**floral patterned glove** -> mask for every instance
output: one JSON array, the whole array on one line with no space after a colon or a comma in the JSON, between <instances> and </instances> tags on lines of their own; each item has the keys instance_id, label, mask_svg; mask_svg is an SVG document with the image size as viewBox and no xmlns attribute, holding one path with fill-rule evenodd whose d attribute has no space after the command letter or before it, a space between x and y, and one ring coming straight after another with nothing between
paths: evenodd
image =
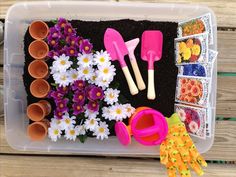
<instances>
[{"instance_id":1,"label":"floral patterned glove","mask_svg":"<svg viewBox=\"0 0 236 177\"><path fill-rule=\"evenodd\" d=\"M190 166L199 176L204 174L203 169L202 171L201 166L207 167L207 163L206 162L197 150L190 137L186 130L185 125L183 124L179 118L178 114L174 113L170 118L167 118L168 126L169 126L169 130L168 134L166 138L162 143L160 147L160 159L161 163L165 165L167 169L169 177L176 177L176 172L179 172L181 177L190 177L191 175L188 166Z\"/></svg>"}]
</instances>

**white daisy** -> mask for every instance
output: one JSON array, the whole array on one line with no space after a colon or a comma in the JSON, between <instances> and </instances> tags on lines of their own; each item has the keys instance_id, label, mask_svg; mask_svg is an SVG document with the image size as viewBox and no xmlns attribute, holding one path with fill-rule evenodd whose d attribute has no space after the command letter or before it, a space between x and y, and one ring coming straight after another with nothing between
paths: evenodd
<instances>
[{"instance_id":1,"label":"white daisy","mask_svg":"<svg viewBox=\"0 0 236 177\"><path fill-rule=\"evenodd\" d=\"M61 124L61 120L60 119L52 118L50 122L50 127L59 127L61 130L60 122Z\"/></svg>"},{"instance_id":2,"label":"white daisy","mask_svg":"<svg viewBox=\"0 0 236 177\"><path fill-rule=\"evenodd\" d=\"M91 66L93 63L93 55L91 54L87 54L83 53L85 54L78 54L77 60L78 60L77 64L80 66L85 67Z\"/></svg>"},{"instance_id":3,"label":"white daisy","mask_svg":"<svg viewBox=\"0 0 236 177\"><path fill-rule=\"evenodd\" d=\"M95 84L97 77L95 70L91 75L91 77L88 81L88 83L93 84Z\"/></svg>"},{"instance_id":4,"label":"white daisy","mask_svg":"<svg viewBox=\"0 0 236 177\"><path fill-rule=\"evenodd\" d=\"M107 88L108 86L109 88L109 84L110 84L112 80L110 80L104 79L100 77L101 78L97 77L95 81L95 85L100 86L98 87L102 87L103 90Z\"/></svg>"},{"instance_id":5,"label":"white daisy","mask_svg":"<svg viewBox=\"0 0 236 177\"><path fill-rule=\"evenodd\" d=\"M54 127L49 127L48 130L48 136L52 141L56 142L58 138L59 139L61 136L62 132L59 126L52 126Z\"/></svg>"},{"instance_id":6,"label":"white daisy","mask_svg":"<svg viewBox=\"0 0 236 177\"><path fill-rule=\"evenodd\" d=\"M94 71L92 67L84 67L80 66L78 69L79 75L80 78L84 80L90 80L92 75L93 75Z\"/></svg>"},{"instance_id":7,"label":"white daisy","mask_svg":"<svg viewBox=\"0 0 236 177\"><path fill-rule=\"evenodd\" d=\"M109 126L105 123L107 122L100 122L99 125L94 132L93 135L95 135L97 139L102 139L100 140L107 139L108 139L108 135L110 134L108 127Z\"/></svg>"},{"instance_id":8,"label":"white daisy","mask_svg":"<svg viewBox=\"0 0 236 177\"><path fill-rule=\"evenodd\" d=\"M54 78L56 84L59 84L59 86L63 86L64 87L69 85L70 82L71 84L71 80L70 80L68 72L57 72L53 74L53 78Z\"/></svg>"},{"instance_id":9,"label":"white daisy","mask_svg":"<svg viewBox=\"0 0 236 177\"><path fill-rule=\"evenodd\" d=\"M109 121L114 120L115 120L115 116L113 116L111 110L110 112L110 107L103 107L102 110L102 117L104 117L106 119L111 120Z\"/></svg>"},{"instance_id":10,"label":"white daisy","mask_svg":"<svg viewBox=\"0 0 236 177\"><path fill-rule=\"evenodd\" d=\"M86 134L86 130L84 125L77 125L75 128L78 133L78 135L85 135Z\"/></svg>"},{"instance_id":11,"label":"white daisy","mask_svg":"<svg viewBox=\"0 0 236 177\"><path fill-rule=\"evenodd\" d=\"M105 99L104 100L106 103L111 105L117 102L118 100L119 95L120 91L116 89L109 88L104 92L105 96Z\"/></svg>"},{"instance_id":12,"label":"white daisy","mask_svg":"<svg viewBox=\"0 0 236 177\"><path fill-rule=\"evenodd\" d=\"M87 105L84 106L85 112L84 111L85 117L90 118L96 118L99 113L98 111L93 111L87 108Z\"/></svg>"},{"instance_id":13,"label":"white daisy","mask_svg":"<svg viewBox=\"0 0 236 177\"><path fill-rule=\"evenodd\" d=\"M110 56L107 52L107 51L100 50L102 51L99 52L98 50L94 56L94 63L97 65L101 65L109 63L110 65Z\"/></svg>"},{"instance_id":14,"label":"white daisy","mask_svg":"<svg viewBox=\"0 0 236 177\"><path fill-rule=\"evenodd\" d=\"M97 77L101 78L105 80L113 80L114 77L116 73L115 74L116 69L115 69L114 65L111 65L106 63L106 64L98 66L98 70L96 71Z\"/></svg>"},{"instance_id":15,"label":"white daisy","mask_svg":"<svg viewBox=\"0 0 236 177\"><path fill-rule=\"evenodd\" d=\"M124 109L125 107L126 112L125 112L127 117L131 117L131 115L135 112L135 108L130 105L132 104L127 104L129 103L123 105Z\"/></svg>"},{"instance_id":16,"label":"white daisy","mask_svg":"<svg viewBox=\"0 0 236 177\"><path fill-rule=\"evenodd\" d=\"M50 69L50 71L51 69L50 74L54 74L60 71L57 70L59 69L53 66L51 66Z\"/></svg>"},{"instance_id":17,"label":"white daisy","mask_svg":"<svg viewBox=\"0 0 236 177\"><path fill-rule=\"evenodd\" d=\"M75 69L70 69L68 72L69 78L72 82L80 79L79 76L79 72Z\"/></svg>"},{"instance_id":18,"label":"white daisy","mask_svg":"<svg viewBox=\"0 0 236 177\"><path fill-rule=\"evenodd\" d=\"M69 56L67 56L64 54L62 54L62 55L58 57L56 56L54 56L55 61L53 61L53 64L52 64L55 69L56 70L60 72L64 72L74 63L71 61L69 61Z\"/></svg>"},{"instance_id":19,"label":"white daisy","mask_svg":"<svg viewBox=\"0 0 236 177\"><path fill-rule=\"evenodd\" d=\"M78 130L77 132L76 129L73 127L71 127L66 130L65 131L65 135L64 136L67 140L71 140L75 141L78 134Z\"/></svg>"},{"instance_id":20,"label":"white daisy","mask_svg":"<svg viewBox=\"0 0 236 177\"><path fill-rule=\"evenodd\" d=\"M61 121L60 126L62 129L62 130L66 130L72 127L74 127L74 124L77 122L75 121L76 117L74 116L70 117L68 113L65 113L62 117Z\"/></svg>"},{"instance_id":21,"label":"white daisy","mask_svg":"<svg viewBox=\"0 0 236 177\"><path fill-rule=\"evenodd\" d=\"M110 111L112 115L116 121L121 121L126 118L127 118L126 111L123 105L119 104L116 104L110 107Z\"/></svg>"},{"instance_id":22,"label":"white daisy","mask_svg":"<svg viewBox=\"0 0 236 177\"><path fill-rule=\"evenodd\" d=\"M97 128L99 119L95 118L88 118L87 120L86 118L85 124L84 122L86 130L88 130L93 131Z\"/></svg>"}]
</instances>

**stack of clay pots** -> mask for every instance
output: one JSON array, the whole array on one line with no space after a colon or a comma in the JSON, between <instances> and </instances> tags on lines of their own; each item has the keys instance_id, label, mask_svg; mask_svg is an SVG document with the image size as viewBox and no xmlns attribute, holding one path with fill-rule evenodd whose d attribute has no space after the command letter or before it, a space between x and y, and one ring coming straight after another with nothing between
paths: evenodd
<instances>
[{"instance_id":1,"label":"stack of clay pots","mask_svg":"<svg viewBox=\"0 0 236 177\"><path fill-rule=\"evenodd\" d=\"M31 140L39 141L44 139L47 135L48 127L50 122L45 118L51 111L51 106L49 102L43 99L48 95L50 90L50 86L46 79L47 79L49 75L49 71L48 66L45 60L49 51L49 47L44 40L47 36L49 31L49 27L45 22L41 21L35 21L31 23L29 29L29 33L34 40L29 44L28 51L30 55L34 60L29 64L28 68L28 72L30 76L34 78L33 82L30 85L30 91L33 96L40 99L38 102L28 105L27 110L27 115L29 119L33 121L27 128L27 133Z\"/></svg>"}]
</instances>

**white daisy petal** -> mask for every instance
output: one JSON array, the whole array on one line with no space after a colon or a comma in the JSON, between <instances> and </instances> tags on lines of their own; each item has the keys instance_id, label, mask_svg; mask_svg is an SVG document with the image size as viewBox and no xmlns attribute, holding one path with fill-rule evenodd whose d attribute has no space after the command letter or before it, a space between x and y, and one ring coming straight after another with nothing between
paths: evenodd
<instances>
[{"instance_id":1,"label":"white daisy petal","mask_svg":"<svg viewBox=\"0 0 236 177\"><path fill-rule=\"evenodd\" d=\"M78 130L77 132L76 129L73 127L71 127L66 130L65 131L65 135L64 136L67 140L71 140L75 141L78 134Z\"/></svg>"},{"instance_id":2,"label":"white daisy petal","mask_svg":"<svg viewBox=\"0 0 236 177\"><path fill-rule=\"evenodd\" d=\"M92 67L84 67L80 66L78 69L79 75L80 78L84 80L90 80L92 75L93 75L94 71Z\"/></svg>"},{"instance_id":3,"label":"white daisy petal","mask_svg":"<svg viewBox=\"0 0 236 177\"><path fill-rule=\"evenodd\" d=\"M108 135L110 134L108 126L106 123L107 122L100 122L93 134L94 135L95 135L97 139L103 140L104 139L108 139Z\"/></svg>"},{"instance_id":4,"label":"white daisy petal","mask_svg":"<svg viewBox=\"0 0 236 177\"><path fill-rule=\"evenodd\" d=\"M85 135L86 134L86 130L84 125L77 125L75 128L75 129L78 133L78 135Z\"/></svg>"},{"instance_id":5,"label":"white daisy petal","mask_svg":"<svg viewBox=\"0 0 236 177\"><path fill-rule=\"evenodd\" d=\"M62 132L60 128L59 129L59 125L58 127L54 126L55 127L49 127L48 130L48 136L52 141L56 142L58 138L59 139L61 136Z\"/></svg>"},{"instance_id":6,"label":"white daisy petal","mask_svg":"<svg viewBox=\"0 0 236 177\"><path fill-rule=\"evenodd\" d=\"M116 69L115 69L114 65L109 65L111 64L107 65L109 64L106 64L98 66L98 70L96 71L97 77L101 78L105 80L113 80L114 77L116 73L115 74Z\"/></svg>"},{"instance_id":7,"label":"white daisy petal","mask_svg":"<svg viewBox=\"0 0 236 177\"><path fill-rule=\"evenodd\" d=\"M56 84L59 84L59 86L64 86L62 87L68 86L71 82L71 80L70 80L68 72L57 72L53 74L53 77Z\"/></svg>"},{"instance_id":8,"label":"white daisy petal","mask_svg":"<svg viewBox=\"0 0 236 177\"><path fill-rule=\"evenodd\" d=\"M97 65L110 64L110 60L111 60L110 56L107 52L107 51L100 50L102 51L97 51L95 55L94 56L94 63Z\"/></svg>"},{"instance_id":9,"label":"white daisy petal","mask_svg":"<svg viewBox=\"0 0 236 177\"><path fill-rule=\"evenodd\" d=\"M80 79L78 70L74 69L71 69L68 71L69 79L73 82Z\"/></svg>"},{"instance_id":10,"label":"white daisy petal","mask_svg":"<svg viewBox=\"0 0 236 177\"><path fill-rule=\"evenodd\" d=\"M105 96L105 99L104 100L106 103L111 105L117 102L118 100L119 95L120 91L116 89L109 88L104 92Z\"/></svg>"},{"instance_id":11,"label":"white daisy petal","mask_svg":"<svg viewBox=\"0 0 236 177\"><path fill-rule=\"evenodd\" d=\"M87 54L83 53L85 54L79 54L77 58L78 62L77 63L78 65L84 67L88 67L92 65L93 63L93 55L91 54Z\"/></svg>"},{"instance_id":12,"label":"white daisy petal","mask_svg":"<svg viewBox=\"0 0 236 177\"><path fill-rule=\"evenodd\" d=\"M84 111L85 117L90 118L96 118L99 113L98 111L93 111L87 108L87 105L84 106L85 112Z\"/></svg>"},{"instance_id":13,"label":"white daisy petal","mask_svg":"<svg viewBox=\"0 0 236 177\"><path fill-rule=\"evenodd\" d=\"M123 105L119 104L116 104L112 106L111 105L110 110L113 117L114 115L114 119L117 121L121 121L126 118L127 118L126 111Z\"/></svg>"},{"instance_id":14,"label":"white daisy petal","mask_svg":"<svg viewBox=\"0 0 236 177\"><path fill-rule=\"evenodd\" d=\"M84 122L86 130L88 130L93 131L97 128L99 119L95 118L88 118L87 120L86 118L85 124Z\"/></svg>"},{"instance_id":15,"label":"white daisy petal","mask_svg":"<svg viewBox=\"0 0 236 177\"><path fill-rule=\"evenodd\" d=\"M111 120L109 121L114 120L115 120L115 116L113 116L112 111L111 113L110 107L103 107L102 110L102 117L104 117L106 119Z\"/></svg>"},{"instance_id":16,"label":"white daisy petal","mask_svg":"<svg viewBox=\"0 0 236 177\"><path fill-rule=\"evenodd\" d=\"M65 113L62 117L60 124L59 124L62 130L66 130L72 127L74 127L74 126L76 122L75 120L76 118L77 117L73 116L70 117L68 113Z\"/></svg>"},{"instance_id":17,"label":"white daisy petal","mask_svg":"<svg viewBox=\"0 0 236 177\"><path fill-rule=\"evenodd\" d=\"M131 117L131 115L135 112L135 108L130 105L132 104L124 104L123 106L125 109L125 113L127 117Z\"/></svg>"},{"instance_id":18,"label":"white daisy petal","mask_svg":"<svg viewBox=\"0 0 236 177\"><path fill-rule=\"evenodd\" d=\"M55 61L53 61L52 68L52 72L51 74L53 74L53 72L57 71L60 72L64 72L74 63L71 61L69 61L69 56L67 56L64 54L62 54L62 55L58 57L56 56L54 56Z\"/></svg>"}]
</instances>

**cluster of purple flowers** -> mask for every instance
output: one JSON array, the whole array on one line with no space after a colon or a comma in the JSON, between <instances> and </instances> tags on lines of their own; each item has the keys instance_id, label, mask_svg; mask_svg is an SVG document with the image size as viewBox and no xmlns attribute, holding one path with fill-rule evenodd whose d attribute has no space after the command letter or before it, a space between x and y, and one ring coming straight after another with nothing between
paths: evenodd
<instances>
[{"instance_id":1,"label":"cluster of purple flowers","mask_svg":"<svg viewBox=\"0 0 236 177\"><path fill-rule=\"evenodd\" d=\"M76 31L72 26L67 20L63 18L59 18L57 24L54 26L50 28L49 34L47 38L48 45L52 48L51 49L48 55L51 58L64 54L68 56L77 57L78 53L78 51L82 53L91 53L93 46L88 39L84 39L81 37L76 35Z\"/></svg>"},{"instance_id":2,"label":"cluster of purple flowers","mask_svg":"<svg viewBox=\"0 0 236 177\"><path fill-rule=\"evenodd\" d=\"M59 87L55 90L52 90L49 95L50 98L53 98L56 106L56 108L54 112L54 116L58 119L61 119L64 113L67 112L71 111L73 115L77 116L78 115L84 112L84 107L87 103L87 109L88 109L93 112L95 112L99 110L99 105L100 101L104 98L104 92L101 88L96 86L92 84L88 84L88 83L82 80L78 80L73 83L73 85L66 87ZM68 107L68 103L72 103L72 107L70 110ZM70 94L74 96L70 100L68 99Z\"/></svg>"}]
</instances>

